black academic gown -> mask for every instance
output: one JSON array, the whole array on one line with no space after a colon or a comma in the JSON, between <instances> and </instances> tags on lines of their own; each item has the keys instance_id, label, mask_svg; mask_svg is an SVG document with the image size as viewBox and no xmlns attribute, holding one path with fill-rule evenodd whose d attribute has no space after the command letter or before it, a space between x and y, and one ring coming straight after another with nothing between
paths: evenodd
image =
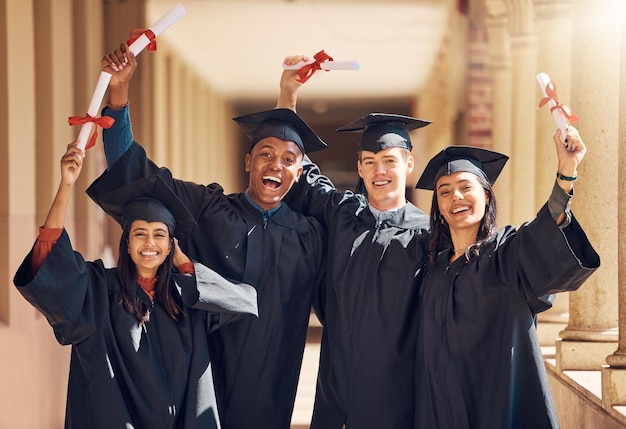
<instances>
[{"instance_id":1,"label":"black academic gown","mask_svg":"<svg viewBox=\"0 0 626 429\"><path fill-rule=\"evenodd\" d=\"M170 317L158 301L154 303L149 321L140 326L137 317L126 310L120 302L120 287L117 269L105 269L101 260L86 263L81 255L73 251L68 235L64 231L34 278L31 269L31 254L27 255L14 277L14 282L21 294L47 318L59 343L72 346L68 388L65 428L90 428L99 429L123 428L146 429L220 428L210 364L207 333L225 321L256 314L256 296L251 285L223 284L227 281L212 273L206 282L199 281L206 268L197 266L197 277L174 274L175 281L185 303L199 308L182 305L183 313L178 322ZM149 297L137 286L139 296L150 306Z\"/></svg>"},{"instance_id":2,"label":"black academic gown","mask_svg":"<svg viewBox=\"0 0 626 429\"><path fill-rule=\"evenodd\" d=\"M319 223L294 212L285 204L265 222L260 212L249 203L243 193L226 195L218 184L202 185L173 179L169 170L157 168L147 157L142 147L134 143L120 159L91 186L88 192L94 198L133 180L155 173L163 177L194 216L200 227L179 244L186 254L218 272L223 276L250 284L258 289L259 318L231 324L211 334L209 338L221 420L224 429L289 429L303 355L314 290L323 275L323 232Z\"/></svg>"},{"instance_id":3,"label":"black academic gown","mask_svg":"<svg viewBox=\"0 0 626 429\"><path fill-rule=\"evenodd\" d=\"M470 262L463 256L449 265L450 249L440 253L434 266L427 265L422 284L416 373L417 401L416 429L539 429L559 427L536 330L535 312L547 309L542 304L542 297L552 293L575 290L599 267L600 260L573 215L570 225L561 230L544 205L535 220L518 229L506 227Z\"/></svg>"},{"instance_id":4,"label":"black academic gown","mask_svg":"<svg viewBox=\"0 0 626 429\"><path fill-rule=\"evenodd\" d=\"M327 276L324 290L315 306L324 324L321 347L320 366L311 429L341 429L344 424L347 429L412 428L414 415L414 367L417 326L415 321L418 307L418 274L423 263L424 253L422 240L429 225L429 217L410 203L395 211L383 213L377 221L368 207L367 200L363 195L337 192L331 182L320 173L316 165L305 161L305 171L299 183L290 192L286 200L295 209L314 216L328 229Z\"/></svg>"}]
</instances>

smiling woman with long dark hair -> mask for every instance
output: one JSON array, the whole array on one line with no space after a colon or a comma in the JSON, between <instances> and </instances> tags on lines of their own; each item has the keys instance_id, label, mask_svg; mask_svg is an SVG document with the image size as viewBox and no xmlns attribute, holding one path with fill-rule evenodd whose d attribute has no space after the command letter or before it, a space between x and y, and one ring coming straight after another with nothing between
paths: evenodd
<instances>
[{"instance_id":1,"label":"smiling woman with long dark hair","mask_svg":"<svg viewBox=\"0 0 626 429\"><path fill-rule=\"evenodd\" d=\"M558 156L557 179L548 202L540 209L535 219L517 228L510 225L497 230L495 194L492 185L509 157L480 147L450 146L431 159L416 187L434 191L431 213L431 235L420 293L419 332L416 365L416 428L443 429L559 428L536 331L536 314L551 307L551 294L575 290L599 267L600 260L569 208L577 167L587 151L576 129L569 127L566 146L561 142L558 132L553 138Z\"/></svg>"},{"instance_id":2,"label":"smiling woman with long dark hair","mask_svg":"<svg viewBox=\"0 0 626 429\"><path fill-rule=\"evenodd\" d=\"M206 335L229 321L257 315L256 293L252 286L227 280L201 265L193 262L181 251L174 237L186 234L195 226L195 221L169 188L159 177L153 176L130 184L98 199L97 203L123 227L120 243L119 267L107 269L101 260L89 262L73 249L64 227L65 215L73 187L81 171L84 154L75 143L69 145L61 161L61 184L35 244L16 273L14 282L21 294L47 318L59 343L72 346L66 412L66 428L160 428L183 429L220 427Z\"/></svg>"}]
</instances>

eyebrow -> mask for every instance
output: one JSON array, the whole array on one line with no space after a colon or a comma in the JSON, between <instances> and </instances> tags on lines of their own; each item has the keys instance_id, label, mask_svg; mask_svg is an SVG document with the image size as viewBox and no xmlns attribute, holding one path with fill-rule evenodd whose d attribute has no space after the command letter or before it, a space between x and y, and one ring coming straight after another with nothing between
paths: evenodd
<instances>
[{"instance_id":1,"label":"eyebrow","mask_svg":"<svg viewBox=\"0 0 626 429\"><path fill-rule=\"evenodd\" d=\"M470 182L470 179L461 179L454 182L455 185L456 184L461 184L466 182ZM444 182L437 187L437 189L439 189L444 186L452 186L452 184L454 184L450 182Z\"/></svg>"}]
</instances>

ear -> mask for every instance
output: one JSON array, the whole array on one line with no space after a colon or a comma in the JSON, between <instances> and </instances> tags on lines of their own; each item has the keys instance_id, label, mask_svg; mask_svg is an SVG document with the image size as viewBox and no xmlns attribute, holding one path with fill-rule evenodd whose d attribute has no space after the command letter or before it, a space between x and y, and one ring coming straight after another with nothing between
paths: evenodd
<instances>
[{"instance_id":1,"label":"ear","mask_svg":"<svg viewBox=\"0 0 626 429\"><path fill-rule=\"evenodd\" d=\"M251 159L251 155L249 153L245 155L245 172L248 173L250 172Z\"/></svg>"},{"instance_id":2,"label":"ear","mask_svg":"<svg viewBox=\"0 0 626 429\"><path fill-rule=\"evenodd\" d=\"M407 169L406 176L410 175L413 172L415 164L414 158L412 155L408 155L406 162Z\"/></svg>"},{"instance_id":3,"label":"ear","mask_svg":"<svg viewBox=\"0 0 626 429\"><path fill-rule=\"evenodd\" d=\"M357 160L357 171L360 178L363 178L362 173L362 164L360 160L361 159Z\"/></svg>"},{"instance_id":4,"label":"ear","mask_svg":"<svg viewBox=\"0 0 626 429\"><path fill-rule=\"evenodd\" d=\"M299 167L296 174L295 181L297 183L298 183L301 176L303 172L303 168L304 167L300 166Z\"/></svg>"}]
</instances>

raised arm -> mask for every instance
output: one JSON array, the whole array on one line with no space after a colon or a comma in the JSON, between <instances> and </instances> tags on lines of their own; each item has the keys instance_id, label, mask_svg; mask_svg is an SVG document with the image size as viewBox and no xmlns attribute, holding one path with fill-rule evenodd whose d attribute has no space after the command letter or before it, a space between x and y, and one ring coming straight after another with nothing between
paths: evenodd
<instances>
[{"instance_id":1,"label":"raised arm","mask_svg":"<svg viewBox=\"0 0 626 429\"><path fill-rule=\"evenodd\" d=\"M108 91L109 91L107 105L103 110L103 114L114 118L115 122L111 128L103 130L104 149L108 168L112 166L132 145L133 137L129 114L129 89L130 81L137 66L137 61L125 42L120 44L120 47L102 58L101 65L102 70L111 74Z\"/></svg>"},{"instance_id":2,"label":"raised arm","mask_svg":"<svg viewBox=\"0 0 626 429\"><path fill-rule=\"evenodd\" d=\"M283 70L280 81L280 93L277 102L276 108L287 108L296 111L297 97L297 92L303 84L297 80L298 76L298 70ZM287 65L294 65L301 61L308 61L311 59L303 55L293 55L285 58L283 63Z\"/></svg>"},{"instance_id":3,"label":"raised arm","mask_svg":"<svg viewBox=\"0 0 626 429\"><path fill-rule=\"evenodd\" d=\"M66 214L73 187L82 169L85 152L77 147L78 141L74 141L67 146L67 150L61 159L61 179L58 190L52 203L45 221L43 228L48 229L60 229L64 228Z\"/></svg>"},{"instance_id":4,"label":"raised arm","mask_svg":"<svg viewBox=\"0 0 626 429\"><path fill-rule=\"evenodd\" d=\"M569 210L569 204L573 194L573 190L574 182L577 178L577 168L584 157L586 153L586 147L581 138L577 129L569 125L566 144L563 144L560 137L560 130L557 130L553 137L558 159L556 185L548 202L548 207L553 217L560 226L567 226L570 217ZM560 192L557 186L563 191L564 192Z\"/></svg>"}]
</instances>

